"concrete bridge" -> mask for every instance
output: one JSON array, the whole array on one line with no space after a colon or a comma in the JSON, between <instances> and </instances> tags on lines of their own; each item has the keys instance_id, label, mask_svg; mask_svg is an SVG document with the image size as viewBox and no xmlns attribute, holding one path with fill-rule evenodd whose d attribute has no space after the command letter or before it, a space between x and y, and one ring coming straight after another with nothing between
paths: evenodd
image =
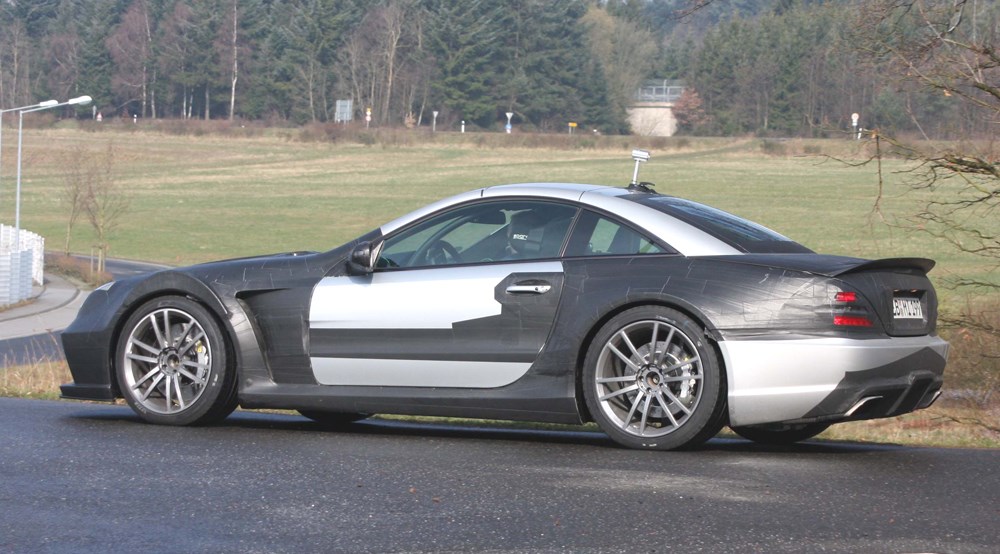
<instances>
[{"instance_id":1,"label":"concrete bridge","mask_svg":"<svg viewBox=\"0 0 1000 554\"><path fill-rule=\"evenodd\" d=\"M684 86L677 81L658 80L656 81L647 81L637 92L633 102L627 109L628 119L634 134L645 136L671 136L675 134L677 127L677 123L673 113L673 106L684 90Z\"/></svg>"}]
</instances>

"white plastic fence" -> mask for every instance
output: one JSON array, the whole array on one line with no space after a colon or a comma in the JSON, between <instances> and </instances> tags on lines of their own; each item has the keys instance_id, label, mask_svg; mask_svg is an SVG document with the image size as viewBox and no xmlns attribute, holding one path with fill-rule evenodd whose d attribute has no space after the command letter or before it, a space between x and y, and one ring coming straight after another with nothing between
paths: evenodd
<instances>
[{"instance_id":1,"label":"white plastic fence","mask_svg":"<svg viewBox=\"0 0 1000 554\"><path fill-rule=\"evenodd\" d=\"M44 238L32 232L21 229L19 234L12 226L0 225L0 305L12 304L30 297L33 282L42 285L44 277Z\"/></svg>"}]
</instances>

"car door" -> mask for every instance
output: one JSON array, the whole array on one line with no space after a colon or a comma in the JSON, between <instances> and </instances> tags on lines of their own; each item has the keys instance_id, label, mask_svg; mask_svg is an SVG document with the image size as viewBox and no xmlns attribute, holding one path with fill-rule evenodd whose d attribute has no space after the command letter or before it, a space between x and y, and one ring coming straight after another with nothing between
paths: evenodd
<instances>
[{"instance_id":1,"label":"car door","mask_svg":"<svg viewBox=\"0 0 1000 554\"><path fill-rule=\"evenodd\" d=\"M316 382L326 385L478 388L493 388L510 384L526 374L541 350L550 331L563 287L563 269L559 257L577 208L563 204L522 200L496 200L463 206L424 219L386 238L372 275L325 277L315 288L310 308L309 353Z\"/></svg>"}]
</instances>

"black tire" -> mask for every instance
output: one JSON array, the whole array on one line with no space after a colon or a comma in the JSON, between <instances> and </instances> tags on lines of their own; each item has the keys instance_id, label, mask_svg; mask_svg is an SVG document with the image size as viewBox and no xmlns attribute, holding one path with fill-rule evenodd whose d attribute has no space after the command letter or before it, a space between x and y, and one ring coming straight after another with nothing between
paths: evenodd
<instances>
[{"instance_id":1,"label":"black tire","mask_svg":"<svg viewBox=\"0 0 1000 554\"><path fill-rule=\"evenodd\" d=\"M115 354L115 370L119 388L126 401L141 418L152 423L171 425L203 425L217 422L227 417L237 406L236 371L225 336L213 315L197 302L181 296L165 296L148 301L138 308L126 322L118 339Z\"/></svg>"},{"instance_id":2,"label":"black tire","mask_svg":"<svg viewBox=\"0 0 1000 554\"><path fill-rule=\"evenodd\" d=\"M332 412L313 410L297 410L301 415L309 419L326 427L336 428L344 426L369 417L371 414L366 414L343 412Z\"/></svg>"},{"instance_id":3,"label":"black tire","mask_svg":"<svg viewBox=\"0 0 1000 554\"><path fill-rule=\"evenodd\" d=\"M629 448L656 450L672 450L697 446L717 434L725 422L725 380L714 347L705 337L704 329L689 317L675 310L659 306L642 306L622 312L605 324L596 335L587 352L582 378L585 402L592 417L602 430L618 443Z\"/></svg>"},{"instance_id":4,"label":"black tire","mask_svg":"<svg viewBox=\"0 0 1000 554\"><path fill-rule=\"evenodd\" d=\"M788 445L809 439L825 431L832 424L822 422L793 425L761 425L737 427L731 428L736 434L746 439L757 443L771 445Z\"/></svg>"}]
</instances>

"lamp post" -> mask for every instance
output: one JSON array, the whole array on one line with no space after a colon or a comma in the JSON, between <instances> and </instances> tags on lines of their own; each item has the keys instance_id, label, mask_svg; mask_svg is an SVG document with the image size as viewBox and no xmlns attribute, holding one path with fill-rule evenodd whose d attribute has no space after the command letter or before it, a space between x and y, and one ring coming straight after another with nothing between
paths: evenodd
<instances>
[{"instance_id":1,"label":"lamp post","mask_svg":"<svg viewBox=\"0 0 1000 554\"><path fill-rule=\"evenodd\" d=\"M45 100L47 101L40 102L36 104L14 108L4 109L0 110L0 161L2 161L2 118L5 113L24 110L42 107L52 107L58 104L58 101L54 100ZM2 171L0 171L0 178L2 178Z\"/></svg>"},{"instance_id":2,"label":"lamp post","mask_svg":"<svg viewBox=\"0 0 1000 554\"><path fill-rule=\"evenodd\" d=\"M20 205L21 183L22 151L23 121L24 114L68 105L87 105L91 103L92 98L86 95L70 99L70 100L60 103L53 101L47 101L34 106L25 107L18 110L19 115L18 138L16 186L15 211L15 240L16 248L20 250Z\"/></svg>"}]
</instances>

